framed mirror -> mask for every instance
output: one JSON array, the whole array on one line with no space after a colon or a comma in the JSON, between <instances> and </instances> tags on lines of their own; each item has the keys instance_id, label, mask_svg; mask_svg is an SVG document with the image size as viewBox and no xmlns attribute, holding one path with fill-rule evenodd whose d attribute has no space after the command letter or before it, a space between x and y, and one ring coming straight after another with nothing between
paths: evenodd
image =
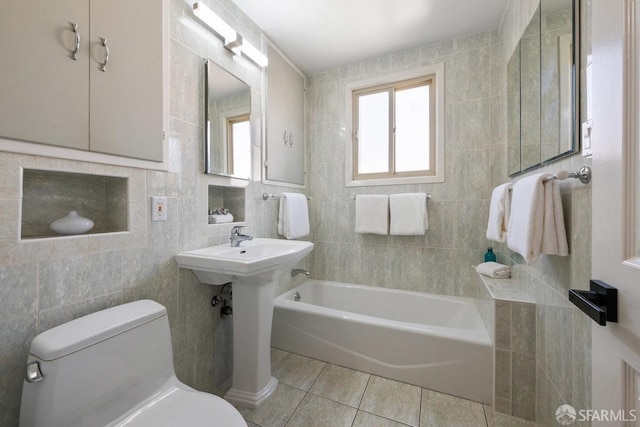
<instances>
[{"instance_id":1,"label":"framed mirror","mask_svg":"<svg viewBox=\"0 0 640 427\"><path fill-rule=\"evenodd\" d=\"M579 84L578 80L579 48L579 24L580 0L542 0L525 30L507 65L507 127L508 175L513 176L575 153L579 150L580 129L579 124Z\"/></svg>"},{"instance_id":2,"label":"framed mirror","mask_svg":"<svg viewBox=\"0 0 640 427\"><path fill-rule=\"evenodd\" d=\"M205 173L244 179L251 179L251 87L210 60L205 60L205 115L206 119L205 128Z\"/></svg>"}]
</instances>

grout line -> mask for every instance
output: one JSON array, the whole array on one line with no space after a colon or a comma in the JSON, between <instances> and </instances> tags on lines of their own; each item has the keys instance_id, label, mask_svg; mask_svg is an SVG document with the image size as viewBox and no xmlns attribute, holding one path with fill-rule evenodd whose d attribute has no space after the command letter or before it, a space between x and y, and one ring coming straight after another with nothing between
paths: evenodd
<instances>
[{"instance_id":1,"label":"grout line","mask_svg":"<svg viewBox=\"0 0 640 427\"><path fill-rule=\"evenodd\" d=\"M422 404L424 400L423 397L424 392L424 388L422 387L420 387L420 399L419 412L418 425L420 425L422 417Z\"/></svg>"},{"instance_id":2,"label":"grout line","mask_svg":"<svg viewBox=\"0 0 640 427\"><path fill-rule=\"evenodd\" d=\"M364 400L364 397L365 395L373 375L369 373L369 377L363 393L357 408L359 410L361 410L361 406Z\"/></svg>"},{"instance_id":3,"label":"grout line","mask_svg":"<svg viewBox=\"0 0 640 427\"><path fill-rule=\"evenodd\" d=\"M486 404L482 404L483 413L485 418L485 422L487 426L488 427L489 427L489 423L488 419L487 412L485 405Z\"/></svg>"},{"instance_id":4,"label":"grout line","mask_svg":"<svg viewBox=\"0 0 640 427\"><path fill-rule=\"evenodd\" d=\"M298 404L297 404L295 408L292 412L287 418L283 426L284 427L286 427L291 419L292 417L301 405L302 403L309 393L307 392L305 392L305 394Z\"/></svg>"}]
</instances>

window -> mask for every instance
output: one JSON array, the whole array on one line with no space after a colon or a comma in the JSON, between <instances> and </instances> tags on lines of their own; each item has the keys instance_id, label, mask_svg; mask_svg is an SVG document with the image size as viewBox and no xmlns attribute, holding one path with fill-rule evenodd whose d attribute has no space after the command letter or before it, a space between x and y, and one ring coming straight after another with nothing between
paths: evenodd
<instances>
[{"instance_id":1,"label":"window","mask_svg":"<svg viewBox=\"0 0 640 427\"><path fill-rule=\"evenodd\" d=\"M242 177L250 177L251 167L250 161L251 157L248 153L251 153L250 114L245 114L240 116L232 117L227 118L227 173L231 175Z\"/></svg>"},{"instance_id":2,"label":"window","mask_svg":"<svg viewBox=\"0 0 640 427\"><path fill-rule=\"evenodd\" d=\"M350 161L347 167L347 186L378 185L412 183L443 182L443 145L442 130L443 124L442 78L443 64L428 68L429 73L424 69L413 71L414 75L419 71L425 74L408 77L406 73L387 77L385 82L360 82L359 87L350 87L352 122L352 139L349 145Z\"/></svg>"}]
</instances>

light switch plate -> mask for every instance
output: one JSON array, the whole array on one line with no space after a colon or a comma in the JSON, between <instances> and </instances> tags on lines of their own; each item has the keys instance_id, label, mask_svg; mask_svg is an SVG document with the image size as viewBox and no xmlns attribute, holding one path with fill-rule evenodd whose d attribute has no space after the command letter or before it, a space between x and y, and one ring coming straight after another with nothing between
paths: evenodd
<instances>
[{"instance_id":1,"label":"light switch plate","mask_svg":"<svg viewBox=\"0 0 640 427\"><path fill-rule=\"evenodd\" d=\"M167 197L151 197L151 221L167 221Z\"/></svg>"}]
</instances>

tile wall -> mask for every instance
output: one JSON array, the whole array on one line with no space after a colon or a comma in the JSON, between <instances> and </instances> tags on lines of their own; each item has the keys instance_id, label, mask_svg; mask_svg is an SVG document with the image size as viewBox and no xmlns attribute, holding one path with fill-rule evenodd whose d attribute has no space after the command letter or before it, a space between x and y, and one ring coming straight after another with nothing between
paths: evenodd
<instances>
[{"instance_id":1,"label":"tile wall","mask_svg":"<svg viewBox=\"0 0 640 427\"><path fill-rule=\"evenodd\" d=\"M576 180L568 180L560 184L570 250L569 257L541 256L537 263L529 266L524 264L522 258L508 249L505 245L498 245L498 262L516 265L512 270L513 276L535 302L535 419L539 425L555 425L555 410L564 402L578 409L591 408L591 363L590 359L591 337L591 320L568 301L567 293L570 288L587 289L591 271L591 186L582 184ZM535 7L535 2L511 1L505 15L502 28L503 50L503 66L505 67L518 37ZM581 7L581 117L586 117L586 76L585 67L590 56L590 0L583 0ZM531 173L547 172L554 173L559 170L577 171L582 165L591 165L590 158L585 158L578 154L547 166ZM496 358L496 370L502 369L511 373L511 384L515 381L516 362L513 358L500 363ZM496 409L507 413L515 407L496 405ZM498 311L496 312L496 323L500 323Z\"/></svg>"},{"instance_id":2,"label":"tile wall","mask_svg":"<svg viewBox=\"0 0 640 427\"><path fill-rule=\"evenodd\" d=\"M130 300L152 297L167 306L172 329L176 368L180 379L199 389L222 394L230 384L232 319L222 319L209 307L216 288L199 284L191 271L178 269L172 257L176 252L225 242L231 226L207 226L208 185L227 185L224 178L203 175L202 122L204 96L202 58L210 58L252 86L252 110L258 118L261 105L261 74L250 62L233 60L216 39L191 17L191 1L171 0L169 171L135 169L0 152L0 314L0 425L17 426L23 369L30 341L37 333L78 316ZM310 76L307 89L308 195L313 197L310 208L314 254L300 266L309 270L315 278L456 295L469 295L475 266L480 261L488 243L484 237L491 189L505 180L503 69L503 32L497 30L430 45ZM445 154L445 184L350 189L344 188L345 84L379 75L440 62L445 64L446 87ZM549 301L536 310L538 336L536 358L538 420L545 420L558 400L588 405L589 385L586 353L580 350L589 342L588 325L566 302L566 288L582 286L590 268L590 189L570 184L562 189L573 255L566 260L544 259L522 273ZM129 234L86 236L20 243L21 167L129 177ZM433 194L428 206L431 228L425 237L387 237L354 234L354 194L423 191ZM250 234L275 238L278 206L275 200L262 201L261 192L280 192L287 189L260 184L260 138L252 141L253 178L246 186L246 218ZM207 0L207 4L254 43L259 43L260 29L229 0ZM168 222L149 222L149 196L168 196ZM502 261L518 263L517 257L504 248L497 248ZM291 278L281 278L278 294L296 285ZM259 136L260 120L252 120L252 133ZM563 162L578 163L580 158Z\"/></svg>"},{"instance_id":3,"label":"tile wall","mask_svg":"<svg viewBox=\"0 0 640 427\"><path fill-rule=\"evenodd\" d=\"M445 41L336 69L310 77L307 92L307 124L310 162L309 193L313 198L310 208L313 233L312 237L317 245L313 255L313 278L451 295L469 294L471 267L482 261L487 245L485 234L491 189L504 178L501 116L503 112L499 89L503 74L500 64L500 43L498 30ZM351 139L346 133L347 103L346 85L391 73L443 62L445 64L445 182L437 184L345 188L345 146ZM355 194L372 193L388 194L401 192L429 192L432 196L427 205L430 227L425 236L381 236L356 234L354 216L355 202L352 198Z\"/></svg>"},{"instance_id":4,"label":"tile wall","mask_svg":"<svg viewBox=\"0 0 640 427\"><path fill-rule=\"evenodd\" d=\"M226 242L231 225L207 225L208 186L231 184L226 178L204 175L203 142L204 58L208 57L252 86L252 109L257 120L252 121L253 179L246 184L246 218L249 234L276 237L277 203L261 201L262 191L276 192L284 189L260 184L260 141L261 71L248 61L234 59L222 46L220 41L193 19L191 1L170 0L170 119L168 135L169 171L147 170L0 152L0 324L0 426L17 426L24 367L30 343L36 334L73 318L128 301L146 298L153 298L167 307L172 331L176 370L181 379L195 388L221 394L229 387L232 370L232 319L222 319L209 303L219 288L199 284L191 271L178 269L173 258L176 252ZM128 209L129 232L25 241L19 241L21 218L21 168L42 169L128 178ZM260 45L260 29L228 0L204 0L208 5L254 44ZM149 222L150 196L168 196L167 222ZM290 286L291 278L284 278L283 286Z\"/></svg>"}]
</instances>

